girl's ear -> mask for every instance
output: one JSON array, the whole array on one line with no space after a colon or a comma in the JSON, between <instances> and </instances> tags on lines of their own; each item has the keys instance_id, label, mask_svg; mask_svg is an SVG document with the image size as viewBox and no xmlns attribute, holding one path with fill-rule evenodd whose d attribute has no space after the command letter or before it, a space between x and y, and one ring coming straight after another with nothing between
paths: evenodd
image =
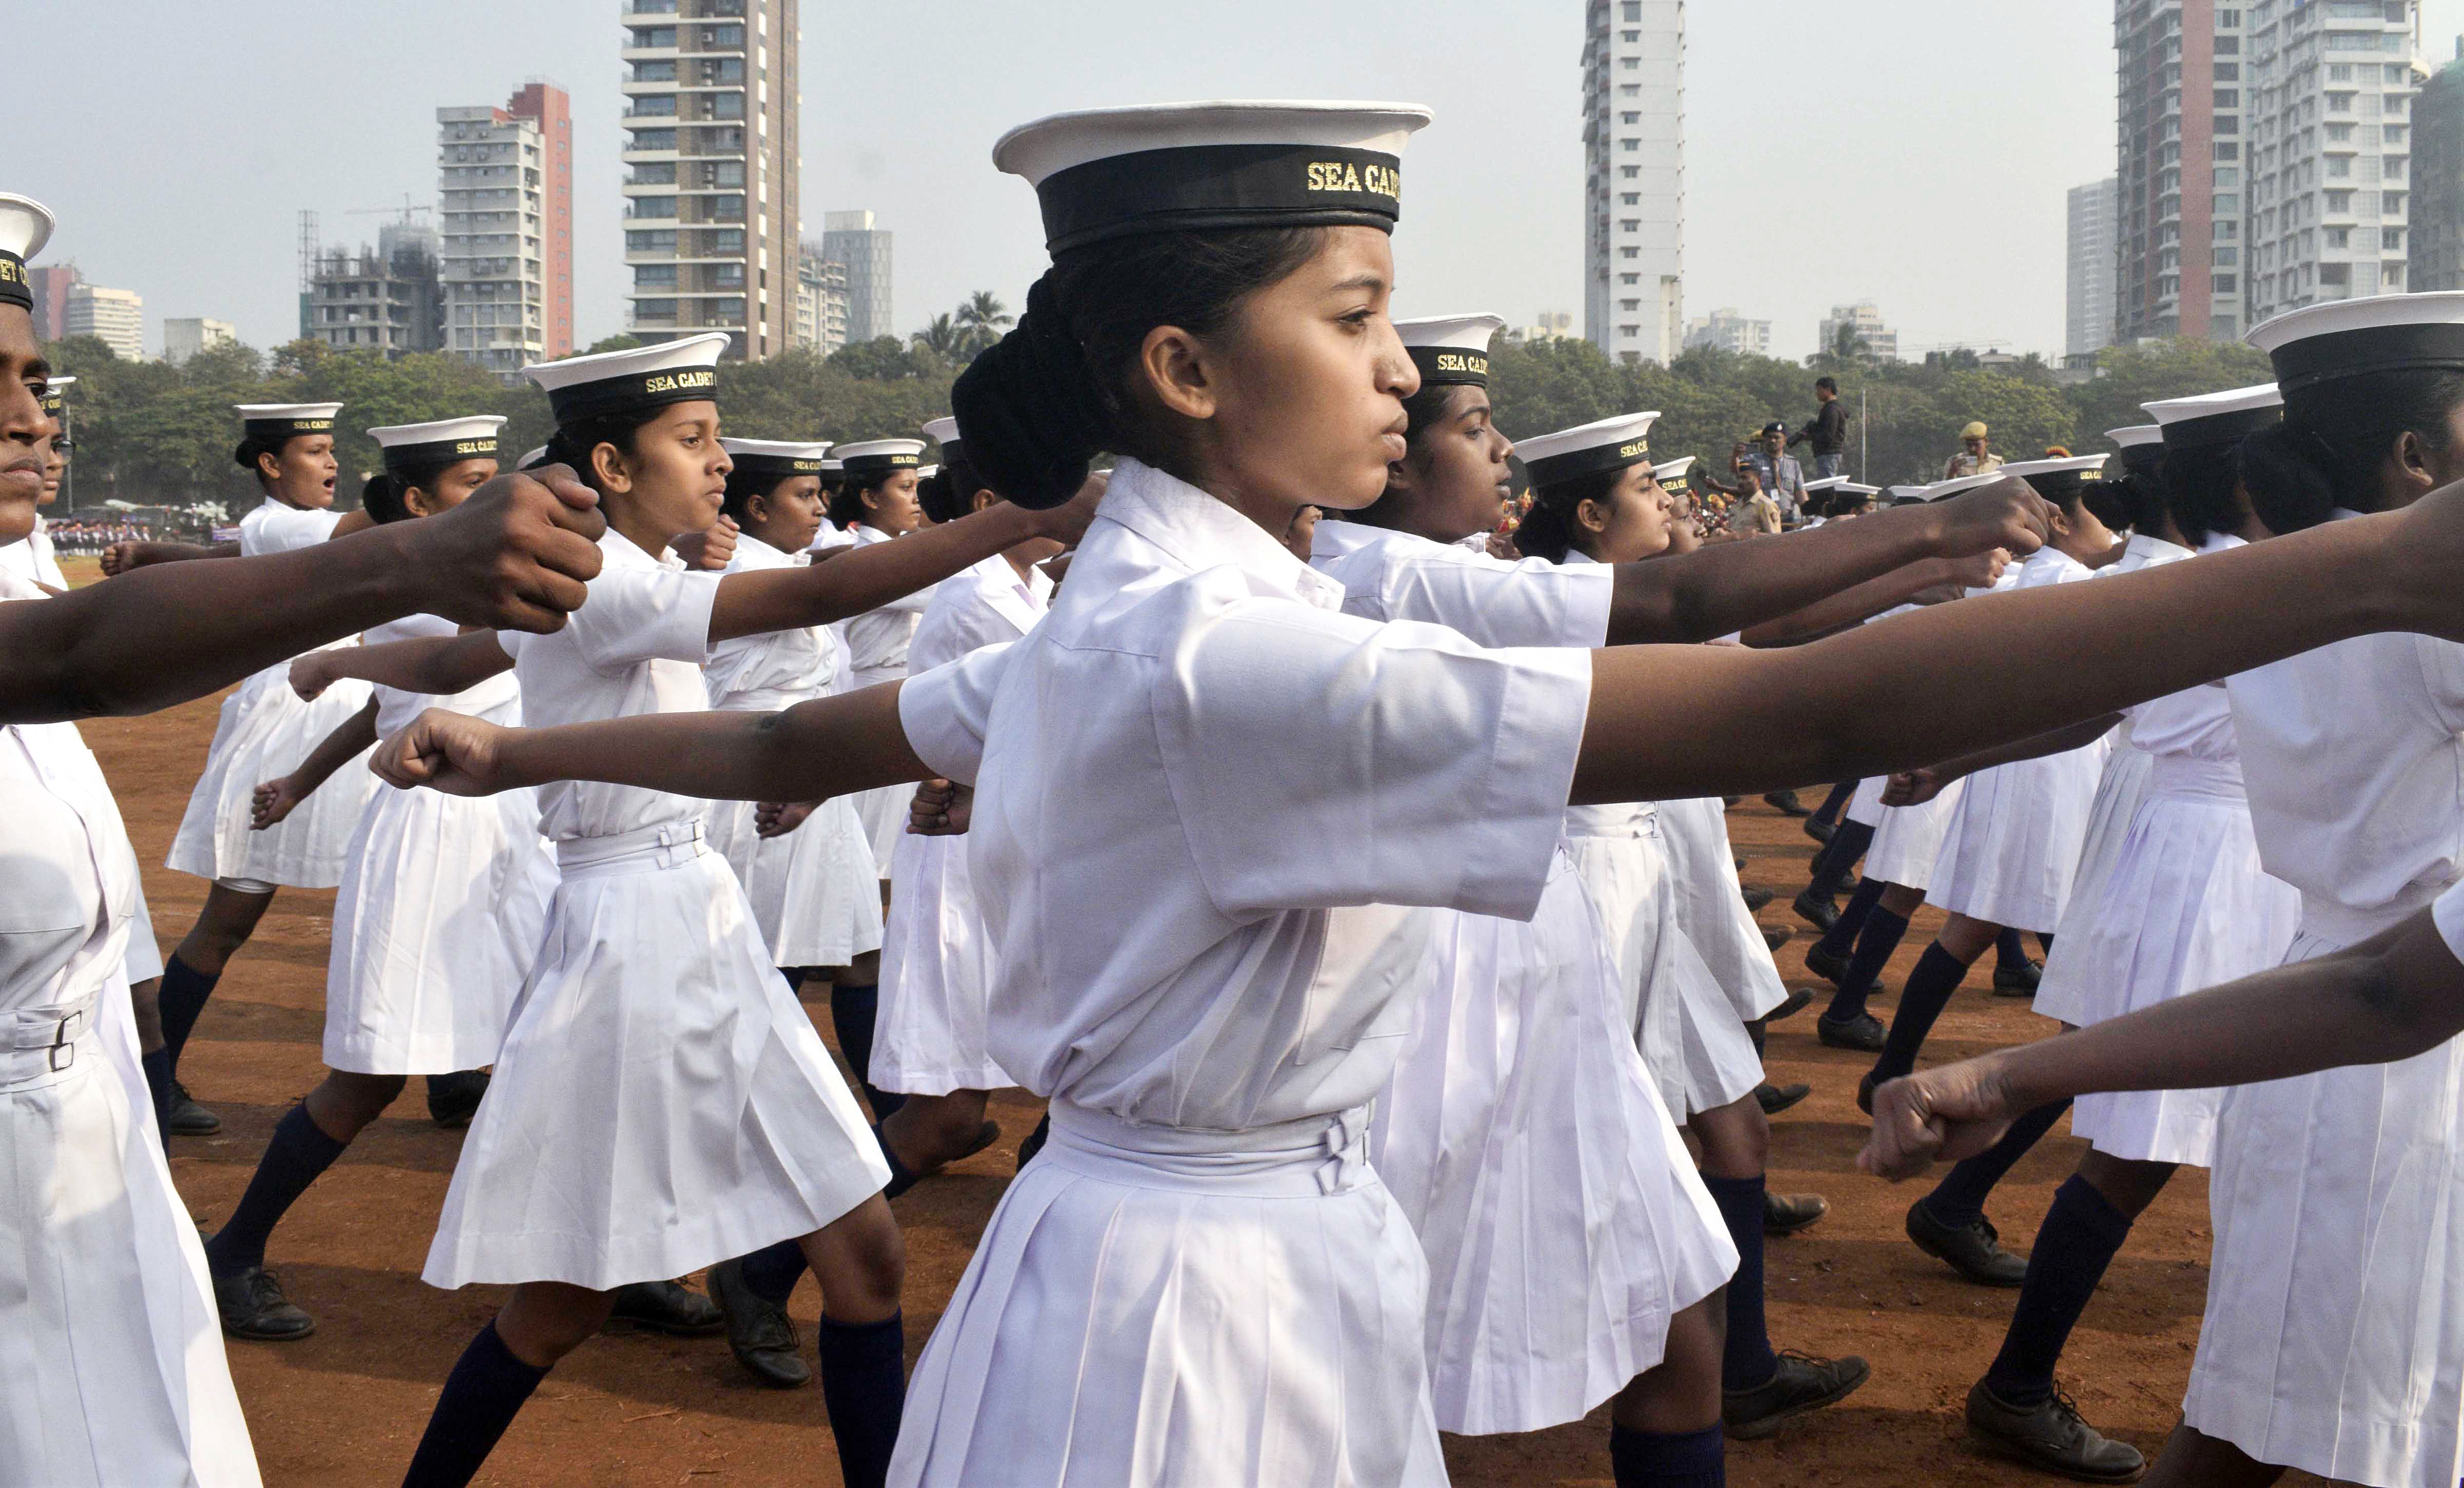
<instances>
[{"instance_id":1,"label":"girl's ear","mask_svg":"<svg viewBox=\"0 0 2464 1488\"><path fill-rule=\"evenodd\" d=\"M437 508L432 499L425 489L413 486L406 488L403 494L404 506L414 516L423 518L434 514Z\"/></svg>"},{"instance_id":2,"label":"girl's ear","mask_svg":"<svg viewBox=\"0 0 2464 1488\"><path fill-rule=\"evenodd\" d=\"M630 465L620 449L612 443L603 442L591 449L589 459L599 488L604 491L629 492L631 481Z\"/></svg>"},{"instance_id":3,"label":"girl's ear","mask_svg":"<svg viewBox=\"0 0 2464 1488\"><path fill-rule=\"evenodd\" d=\"M1605 532L1610 521L1610 514L1606 506L1595 499L1585 499L1577 506L1573 514L1576 527L1595 536Z\"/></svg>"},{"instance_id":4,"label":"girl's ear","mask_svg":"<svg viewBox=\"0 0 2464 1488\"><path fill-rule=\"evenodd\" d=\"M2400 477L2418 494L2435 488L2437 477L2431 466L2431 453L2416 432L2408 429L2398 436L2392 455Z\"/></svg>"}]
</instances>

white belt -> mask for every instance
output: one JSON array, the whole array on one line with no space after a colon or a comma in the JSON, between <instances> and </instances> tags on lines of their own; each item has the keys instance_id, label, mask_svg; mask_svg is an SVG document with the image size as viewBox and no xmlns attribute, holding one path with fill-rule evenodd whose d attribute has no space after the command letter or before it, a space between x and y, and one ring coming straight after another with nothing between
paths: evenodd
<instances>
[{"instance_id":1,"label":"white belt","mask_svg":"<svg viewBox=\"0 0 2464 1488\"><path fill-rule=\"evenodd\" d=\"M1050 1102L1051 1131L1044 1157L1101 1180L1134 1187L1243 1197L1313 1197L1350 1191L1375 1180L1367 1156L1371 1110L1366 1106L1243 1130L1204 1130L1136 1122L1061 1099Z\"/></svg>"},{"instance_id":2,"label":"white belt","mask_svg":"<svg viewBox=\"0 0 2464 1488\"><path fill-rule=\"evenodd\" d=\"M91 1054L96 1031L97 994L91 993L71 1002L41 1008L18 1009L0 1011L0 1091L48 1082L77 1064L80 1048Z\"/></svg>"},{"instance_id":3,"label":"white belt","mask_svg":"<svg viewBox=\"0 0 2464 1488\"><path fill-rule=\"evenodd\" d=\"M2299 934L2346 945L2365 940L2403 922L2436 899L2447 885L2408 884L2391 903L2373 907L2352 906L2303 893Z\"/></svg>"},{"instance_id":4,"label":"white belt","mask_svg":"<svg viewBox=\"0 0 2464 1488\"><path fill-rule=\"evenodd\" d=\"M560 869L568 876L583 870L630 871L673 867L705 854L703 820L693 819L667 822L618 833L559 840L557 850Z\"/></svg>"},{"instance_id":5,"label":"white belt","mask_svg":"<svg viewBox=\"0 0 2464 1488\"><path fill-rule=\"evenodd\" d=\"M2212 760L2167 754L2152 756L2145 786L2148 795L2165 794L2235 801L2246 800L2242 771L2237 760Z\"/></svg>"}]
</instances>

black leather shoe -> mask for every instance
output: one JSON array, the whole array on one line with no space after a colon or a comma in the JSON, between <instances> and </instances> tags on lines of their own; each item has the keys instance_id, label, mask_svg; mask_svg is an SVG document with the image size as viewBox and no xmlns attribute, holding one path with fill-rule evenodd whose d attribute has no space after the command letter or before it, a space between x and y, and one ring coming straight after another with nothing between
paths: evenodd
<instances>
[{"instance_id":1,"label":"black leather shoe","mask_svg":"<svg viewBox=\"0 0 2464 1488\"><path fill-rule=\"evenodd\" d=\"M1781 926L1776 928L1763 927L1762 933L1769 949L1774 953L1789 943L1793 937L1793 927Z\"/></svg>"},{"instance_id":2,"label":"black leather shoe","mask_svg":"<svg viewBox=\"0 0 2464 1488\"><path fill-rule=\"evenodd\" d=\"M1981 1216L1968 1225L1953 1227L1935 1218L1921 1198L1908 1210L1905 1228L1910 1240L1923 1252L1944 1261L1971 1283L1997 1288L2018 1288L2025 1280L2027 1260L1999 1246L1996 1227Z\"/></svg>"},{"instance_id":3,"label":"black leather shoe","mask_svg":"<svg viewBox=\"0 0 2464 1488\"><path fill-rule=\"evenodd\" d=\"M184 1086L175 1081L166 1128L172 1136L202 1137L218 1133L222 1124L218 1116L195 1102Z\"/></svg>"},{"instance_id":4,"label":"black leather shoe","mask_svg":"<svg viewBox=\"0 0 2464 1488\"><path fill-rule=\"evenodd\" d=\"M1763 801L1784 815L1792 817L1808 817L1812 815L1811 810L1801 806L1793 789L1765 793Z\"/></svg>"},{"instance_id":5,"label":"black leather shoe","mask_svg":"<svg viewBox=\"0 0 2464 1488\"><path fill-rule=\"evenodd\" d=\"M610 1320L671 1336L701 1336L716 1333L727 1325L720 1308L709 1299L670 1279L627 1284L615 1289Z\"/></svg>"},{"instance_id":6,"label":"black leather shoe","mask_svg":"<svg viewBox=\"0 0 2464 1488\"><path fill-rule=\"evenodd\" d=\"M275 1275L256 1265L226 1276L211 1277L221 1325L228 1336L244 1340L288 1342L306 1338L317 1330L313 1318L288 1300Z\"/></svg>"},{"instance_id":7,"label":"black leather shoe","mask_svg":"<svg viewBox=\"0 0 2464 1488\"><path fill-rule=\"evenodd\" d=\"M483 1069L426 1077L428 1107L434 1124L445 1129L459 1129L468 1125L488 1087L491 1076Z\"/></svg>"},{"instance_id":8,"label":"black leather shoe","mask_svg":"<svg viewBox=\"0 0 2464 1488\"><path fill-rule=\"evenodd\" d=\"M1787 1349L1778 1355L1779 1367L1769 1382L1749 1389L1723 1392L1723 1421L1729 1438L1751 1440L1771 1436L1789 1419L1836 1403L1860 1388L1870 1376L1870 1367L1862 1358L1851 1355L1831 1361Z\"/></svg>"},{"instance_id":9,"label":"black leather shoe","mask_svg":"<svg viewBox=\"0 0 2464 1488\"><path fill-rule=\"evenodd\" d=\"M1803 954L1808 970L1837 986L1840 985L1847 973L1849 963L1849 957L1835 954L1826 950L1818 941L1815 945L1809 946Z\"/></svg>"},{"instance_id":10,"label":"black leather shoe","mask_svg":"<svg viewBox=\"0 0 2464 1488\"><path fill-rule=\"evenodd\" d=\"M1818 842L1828 844L1837 833L1837 822L1818 816L1808 816L1802 827L1808 836Z\"/></svg>"},{"instance_id":11,"label":"black leather shoe","mask_svg":"<svg viewBox=\"0 0 2464 1488\"><path fill-rule=\"evenodd\" d=\"M1817 931L1827 934L1835 927L1838 915L1837 907L1831 899L1819 897L1810 889L1798 893L1792 902L1792 909L1798 917L1814 926Z\"/></svg>"},{"instance_id":12,"label":"black leather shoe","mask_svg":"<svg viewBox=\"0 0 2464 1488\"><path fill-rule=\"evenodd\" d=\"M1744 900L1749 912L1758 912L1771 901L1774 897L1772 890L1759 886L1745 887L1742 891Z\"/></svg>"},{"instance_id":13,"label":"black leather shoe","mask_svg":"<svg viewBox=\"0 0 2464 1488\"><path fill-rule=\"evenodd\" d=\"M1810 1086L1803 1083L1793 1083L1779 1088L1767 1082L1756 1087L1755 1096L1766 1116L1776 1115L1808 1098L1811 1092Z\"/></svg>"},{"instance_id":14,"label":"black leather shoe","mask_svg":"<svg viewBox=\"0 0 2464 1488\"><path fill-rule=\"evenodd\" d=\"M1783 1002L1755 1021L1765 1024L1786 1020L1800 1012L1812 1003L1814 995L1810 988L1796 988L1788 989Z\"/></svg>"},{"instance_id":15,"label":"black leather shoe","mask_svg":"<svg viewBox=\"0 0 2464 1488\"><path fill-rule=\"evenodd\" d=\"M1997 966L1993 979L1993 991L1997 996L2033 997L2040 986L2042 964L2033 959L2028 959L2013 967Z\"/></svg>"},{"instance_id":16,"label":"black leather shoe","mask_svg":"<svg viewBox=\"0 0 2464 1488\"><path fill-rule=\"evenodd\" d=\"M1816 1017L1817 1041L1826 1047L1878 1054L1884 1048L1886 1031L1881 1020L1869 1012L1859 1012L1843 1019L1836 1019L1827 1012Z\"/></svg>"},{"instance_id":17,"label":"black leather shoe","mask_svg":"<svg viewBox=\"0 0 2464 1488\"><path fill-rule=\"evenodd\" d=\"M1970 1433L1986 1447L2038 1469L2080 1481L2122 1484L2137 1482L2148 1465L2142 1454L2127 1444L2106 1437L2083 1421L2073 1400L2057 1388L2047 1400L2027 1409L2004 1403L1982 1380L1970 1389L1964 1413Z\"/></svg>"},{"instance_id":18,"label":"black leather shoe","mask_svg":"<svg viewBox=\"0 0 2464 1488\"><path fill-rule=\"evenodd\" d=\"M1764 1229L1767 1235L1788 1235L1803 1231L1828 1215L1828 1203L1821 1196L1813 1194L1792 1195L1773 1194L1767 1191L1764 1209Z\"/></svg>"},{"instance_id":19,"label":"black leather shoe","mask_svg":"<svg viewBox=\"0 0 2464 1488\"><path fill-rule=\"evenodd\" d=\"M732 1259L709 1268L706 1282L710 1297L723 1314L730 1349L739 1364L763 1387L785 1389L808 1384L812 1372L802 1356L796 1328L786 1310L759 1296L743 1280L741 1260Z\"/></svg>"},{"instance_id":20,"label":"black leather shoe","mask_svg":"<svg viewBox=\"0 0 2464 1488\"><path fill-rule=\"evenodd\" d=\"M1875 1075L1869 1072L1859 1079L1856 1095L1856 1101L1860 1111L1868 1117L1872 1116L1874 1095L1878 1082Z\"/></svg>"}]
</instances>

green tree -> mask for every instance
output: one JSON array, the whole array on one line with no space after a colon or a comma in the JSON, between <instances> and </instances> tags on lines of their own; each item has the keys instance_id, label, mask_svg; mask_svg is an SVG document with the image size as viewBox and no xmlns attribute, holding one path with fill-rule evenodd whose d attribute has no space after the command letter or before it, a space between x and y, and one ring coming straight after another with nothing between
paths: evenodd
<instances>
[{"instance_id":1,"label":"green tree","mask_svg":"<svg viewBox=\"0 0 2464 1488\"><path fill-rule=\"evenodd\" d=\"M831 355L827 364L858 380L891 380L943 376L949 371L949 360L923 344L920 337L912 344L902 345L895 337L884 336L869 342L849 344Z\"/></svg>"},{"instance_id":2,"label":"green tree","mask_svg":"<svg viewBox=\"0 0 2464 1488\"><path fill-rule=\"evenodd\" d=\"M586 348L585 355L637 348L645 344L641 338L628 333L619 333L603 338Z\"/></svg>"},{"instance_id":3,"label":"green tree","mask_svg":"<svg viewBox=\"0 0 2464 1488\"><path fill-rule=\"evenodd\" d=\"M954 320L959 334L958 357L969 360L998 342L1014 322L1002 301L991 292L979 290L970 295L956 310Z\"/></svg>"},{"instance_id":4,"label":"green tree","mask_svg":"<svg viewBox=\"0 0 2464 1488\"><path fill-rule=\"evenodd\" d=\"M945 313L936 316L921 330L912 334L911 341L915 347L946 360L958 358L964 354L964 335L952 314Z\"/></svg>"}]
</instances>

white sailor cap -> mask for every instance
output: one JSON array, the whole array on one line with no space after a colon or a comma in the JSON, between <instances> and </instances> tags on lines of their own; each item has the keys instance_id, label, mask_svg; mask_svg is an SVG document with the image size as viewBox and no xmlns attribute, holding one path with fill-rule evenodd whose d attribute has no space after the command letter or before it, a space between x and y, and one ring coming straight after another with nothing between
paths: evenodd
<instances>
[{"instance_id":1,"label":"white sailor cap","mask_svg":"<svg viewBox=\"0 0 2464 1488\"><path fill-rule=\"evenodd\" d=\"M717 359L730 343L727 333L712 332L646 346L573 357L525 366L524 374L549 395L552 412L561 428L613 414L645 411L681 402L715 399Z\"/></svg>"},{"instance_id":2,"label":"white sailor cap","mask_svg":"<svg viewBox=\"0 0 2464 1488\"><path fill-rule=\"evenodd\" d=\"M1880 493L1880 488L1843 479L1834 488L1843 494L1860 497L1870 497Z\"/></svg>"},{"instance_id":3,"label":"white sailor cap","mask_svg":"<svg viewBox=\"0 0 2464 1488\"><path fill-rule=\"evenodd\" d=\"M2012 467L2006 465L1995 470L1935 482L1921 488L1921 496L1927 500L1938 500L1962 492L1992 483L2004 477Z\"/></svg>"},{"instance_id":4,"label":"white sailor cap","mask_svg":"<svg viewBox=\"0 0 2464 1488\"><path fill-rule=\"evenodd\" d=\"M2081 485L2102 482L2104 466L2111 456L2100 455L2005 463L1994 475L2025 479L2041 496L2057 500L2075 496Z\"/></svg>"},{"instance_id":5,"label":"white sailor cap","mask_svg":"<svg viewBox=\"0 0 2464 1488\"><path fill-rule=\"evenodd\" d=\"M252 438L279 439L300 434L334 433L336 427L336 416L343 404L340 402L292 404L246 404L233 406L243 420L245 433Z\"/></svg>"},{"instance_id":6,"label":"white sailor cap","mask_svg":"<svg viewBox=\"0 0 2464 1488\"><path fill-rule=\"evenodd\" d=\"M44 392L38 401L42 411L47 417L57 419L65 409L65 389L78 381L74 375L56 374L48 377Z\"/></svg>"},{"instance_id":7,"label":"white sailor cap","mask_svg":"<svg viewBox=\"0 0 2464 1488\"><path fill-rule=\"evenodd\" d=\"M2280 421L2282 398L2278 384L2270 383L2213 393L2143 404L2145 411L2156 420L2163 444L2168 449L2186 449L2234 442Z\"/></svg>"},{"instance_id":8,"label":"white sailor cap","mask_svg":"<svg viewBox=\"0 0 2464 1488\"><path fill-rule=\"evenodd\" d=\"M1887 488L1888 495L1894 504L1925 500L1928 486L1918 484L1895 484Z\"/></svg>"},{"instance_id":9,"label":"white sailor cap","mask_svg":"<svg viewBox=\"0 0 2464 1488\"><path fill-rule=\"evenodd\" d=\"M919 480L928 479L939 474L940 467L937 463L919 466L916 471Z\"/></svg>"},{"instance_id":10,"label":"white sailor cap","mask_svg":"<svg viewBox=\"0 0 2464 1488\"><path fill-rule=\"evenodd\" d=\"M777 481L799 476L821 476L824 472L824 455L831 446L828 441L775 441L723 437L719 444L730 456L736 470L754 477Z\"/></svg>"},{"instance_id":11,"label":"white sailor cap","mask_svg":"<svg viewBox=\"0 0 2464 1488\"><path fill-rule=\"evenodd\" d=\"M543 445L524 453L517 461L515 467L516 471L528 471L548 464L549 446Z\"/></svg>"},{"instance_id":12,"label":"white sailor cap","mask_svg":"<svg viewBox=\"0 0 2464 1488\"><path fill-rule=\"evenodd\" d=\"M2464 368L2464 292L2434 292L2370 297L2313 305L2272 318L2250 330L2245 340L2270 355L2278 385L2289 394L2338 378L2406 368Z\"/></svg>"},{"instance_id":13,"label":"white sailor cap","mask_svg":"<svg viewBox=\"0 0 2464 1488\"><path fill-rule=\"evenodd\" d=\"M1804 482L1801 489L1808 493L1822 492L1844 486L1849 483L1849 477L1841 475L1820 477Z\"/></svg>"},{"instance_id":14,"label":"white sailor cap","mask_svg":"<svg viewBox=\"0 0 2464 1488\"><path fill-rule=\"evenodd\" d=\"M424 465L471 458L496 459L498 453L497 433L508 419L494 414L403 425L372 428L365 433L378 443L387 472L400 476Z\"/></svg>"},{"instance_id":15,"label":"white sailor cap","mask_svg":"<svg viewBox=\"0 0 2464 1488\"><path fill-rule=\"evenodd\" d=\"M1410 134L1431 122L1429 109L1411 103L1271 100L1210 100L1074 111L1048 116L1008 131L994 145L995 167L1025 178L1037 190L1050 253L1119 236L1178 230L1353 224L1391 231L1399 208L1399 156Z\"/></svg>"},{"instance_id":16,"label":"white sailor cap","mask_svg":"<svg viewBox=\"0 0 2464 1488\"><path fill-rule=\"evenodd\" d=\"M1649 462L1648 432L1661 414L1655 411L1611 417L1520 442L1516 453L1523 458L1534 487L1548 486L1585 476Z\"/></svg>"},{"instance_id":17,"label":"white sailor cap","mask_svg":"<svg viewBox=\"0 0 2464 1488\"><path fill-rule=\"evenodd\" d=\"M1488 347L1494 333L1506 324L1504 318L1488 314L1406 319L1393 323L1420 375L1422 389L1450 385L1487 387L1489 369Z\"/></svg>"},{"instance_id":18,"label":"white sailor cap","mask_svg":"<svg viewBox=\"0 0 2464 1488\"><path fill-rule=\"evenodd\" d=\"M857 442L840 445L836 450L837 460L847 477L858 480L870 480L900 469L921 469L924 442L918 439L891 438Z\"/></svg>"},{"instance_id":19,"label":"white sailor cap","mask_svg":"<svg viewBox=\"0 0 2464 1488\"><path fill-rule=\"evenodd\" d=\"M1663 487L1673 490L1685 489L1690 471L1697 462L1697 456L1686 455L1674 460L1654 466L1654 479Z\"/></svg>"},{"instance_id":20,"label":"white sailor cap","mask_svg":"<svg viewBox=\"0 0 2464 1488\"><path fill-rule=\"evenodd\" d=\"M20 194L0 192L0 303L14 304L31 311L33 303L31 284L26 269L27 263L37 255L50 238L55 220L51 211L40 203Z\"/></svg>"},{"instance_id":21,"label":"white sailor cap","mask_svg":"<svg viewBox=\"0 0 2464 1488\"><path fill-rule=\"evenodd\" d=\"M960 458L961 439L956 416L945 415L929 421L921 427L923 434L940 447L945 461Z\"/></svg>"}]
</instances>

